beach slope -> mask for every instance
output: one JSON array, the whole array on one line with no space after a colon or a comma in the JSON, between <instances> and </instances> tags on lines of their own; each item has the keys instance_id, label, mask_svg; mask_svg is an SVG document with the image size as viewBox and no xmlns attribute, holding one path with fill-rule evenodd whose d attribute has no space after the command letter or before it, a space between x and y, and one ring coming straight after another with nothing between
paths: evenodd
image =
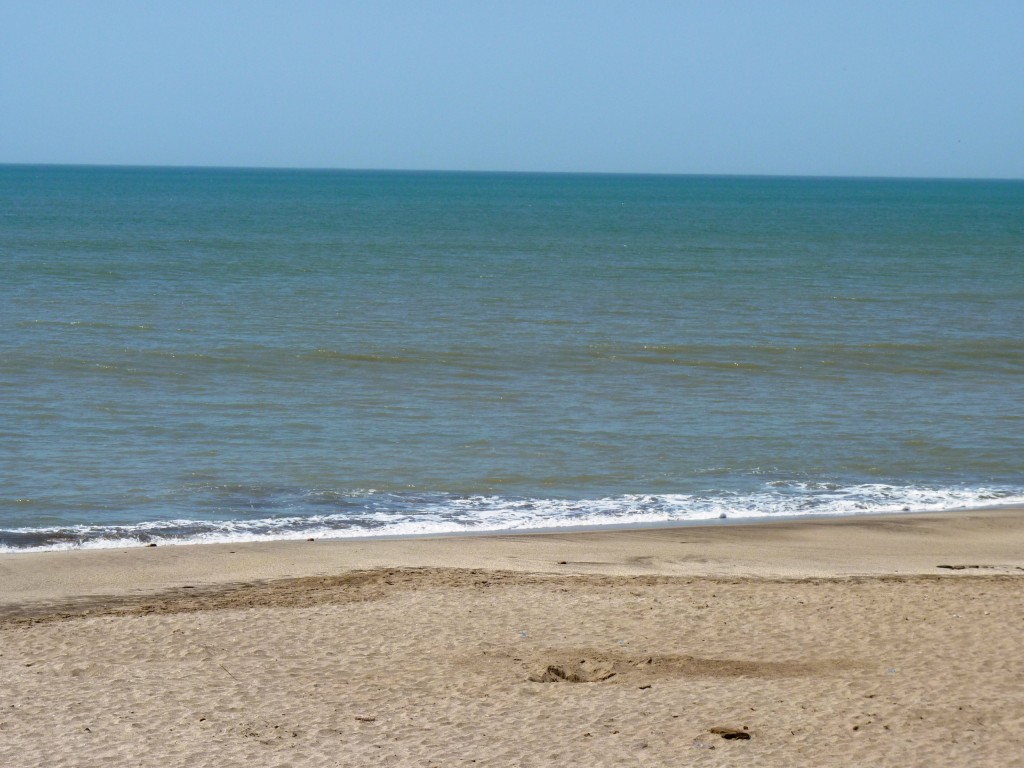
<instances>
[{"instance_id":1,"label":"beach slope","mask_svg":"<svg viewBox=\"0 0 1024 768\"><path fill-rule=\"evenodd\" d=\"M251 766L488 765L499 766L723 765L801 766L1014 765L1024 745L1024 509L1000 509L954 513L610 531L375 541L287 542L4 555L0 565L0 762L7 766Z\"/></svg>"}]
</instances>

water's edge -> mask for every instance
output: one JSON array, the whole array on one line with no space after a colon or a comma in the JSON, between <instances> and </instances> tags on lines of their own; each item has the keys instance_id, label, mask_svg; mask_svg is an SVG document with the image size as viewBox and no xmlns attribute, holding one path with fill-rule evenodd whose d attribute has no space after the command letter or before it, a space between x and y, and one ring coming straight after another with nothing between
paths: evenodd
<instances>
[{"instance_id":1,"label":"water's edge","mask_svg":"<svg viewBox=\"0 0 1024 768\"><path fill-rule=\"evenodd\" d=\"M514 534L549 531L616 530L627 528L711 524L733 524L909 513L930 513L1024 505L1024 488L903 488L881 485L816 488L790 485L775 491L743 495L631 495L599 499L519 499L479 496L437 496L431 503L386 495L371 496L358 511L348 507L333 514L280 516L252 519L203 520L172 519L113 525L81 525L0 529L0 553L215 543L232 543L313 539L361 540L433 536Z\"/></svg>"}]
</instances>

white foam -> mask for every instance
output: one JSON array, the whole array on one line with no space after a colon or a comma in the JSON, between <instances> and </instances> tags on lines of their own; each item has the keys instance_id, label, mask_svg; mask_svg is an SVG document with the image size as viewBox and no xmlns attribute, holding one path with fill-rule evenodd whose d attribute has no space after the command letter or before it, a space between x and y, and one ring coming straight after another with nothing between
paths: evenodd
<instances>
[{"instance_id":1,"label":"white foam","mask_svg":"<svg viewBox=\"0 0 1024 768\"><path fill-rule=\"evenodd\" d=\"M348 505L345 512L216 521L181 519L152 521L126 525L85 525L0 529L0 539L26 539L27 546L0 546L0 552L137 547L153 541L166 545L283 540L454 534L472 532L504 532L612 525L642 525L719 519L747 520L805 515L832 516L934 511L1002 505L1024 504L1024 488L1005 488L897 486L882 484L843 486L820 483L773 482L754 493L660 494L633 494L593 499L559 499L437 495L425 498L373 493L362 496L366 504L354 510Z\"/></svg>"}]
</instances>

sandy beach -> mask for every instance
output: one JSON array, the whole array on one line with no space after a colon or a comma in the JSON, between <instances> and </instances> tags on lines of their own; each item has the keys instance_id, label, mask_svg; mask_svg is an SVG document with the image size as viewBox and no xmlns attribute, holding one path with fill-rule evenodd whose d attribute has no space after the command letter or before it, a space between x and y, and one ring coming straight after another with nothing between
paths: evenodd
<instances>
[{"instance_id":1,"label":"sandy beach","mask_svg":"<svg viewBox=\"0 0 1024 768\"><path fill-rule=\"evenodd\" d=\"M795 766L1024 765L1024 509L1003 509L953 513L590 532L388 540L288 542L0 555L0 764L4 766L485 766L724 765Z\"/></svg>"}]
</instances>

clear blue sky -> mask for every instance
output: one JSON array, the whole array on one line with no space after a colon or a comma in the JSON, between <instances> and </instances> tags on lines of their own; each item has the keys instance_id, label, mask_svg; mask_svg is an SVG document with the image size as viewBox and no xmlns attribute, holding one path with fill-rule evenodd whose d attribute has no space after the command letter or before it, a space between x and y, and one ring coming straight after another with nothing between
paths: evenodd
<instances>
[{"instance_id":1,"label":"clear blue sky","mask_svg":"<svg viewBox=\"0 0 1024 768\"><path fill-rule=\"evenodd\" d=\"M0 0L0 162L628 172L999 177L1024 178L1024 2L923 2L652 1L464 0L292 2L157 2Z\"/></svg>"}]
</instances>

